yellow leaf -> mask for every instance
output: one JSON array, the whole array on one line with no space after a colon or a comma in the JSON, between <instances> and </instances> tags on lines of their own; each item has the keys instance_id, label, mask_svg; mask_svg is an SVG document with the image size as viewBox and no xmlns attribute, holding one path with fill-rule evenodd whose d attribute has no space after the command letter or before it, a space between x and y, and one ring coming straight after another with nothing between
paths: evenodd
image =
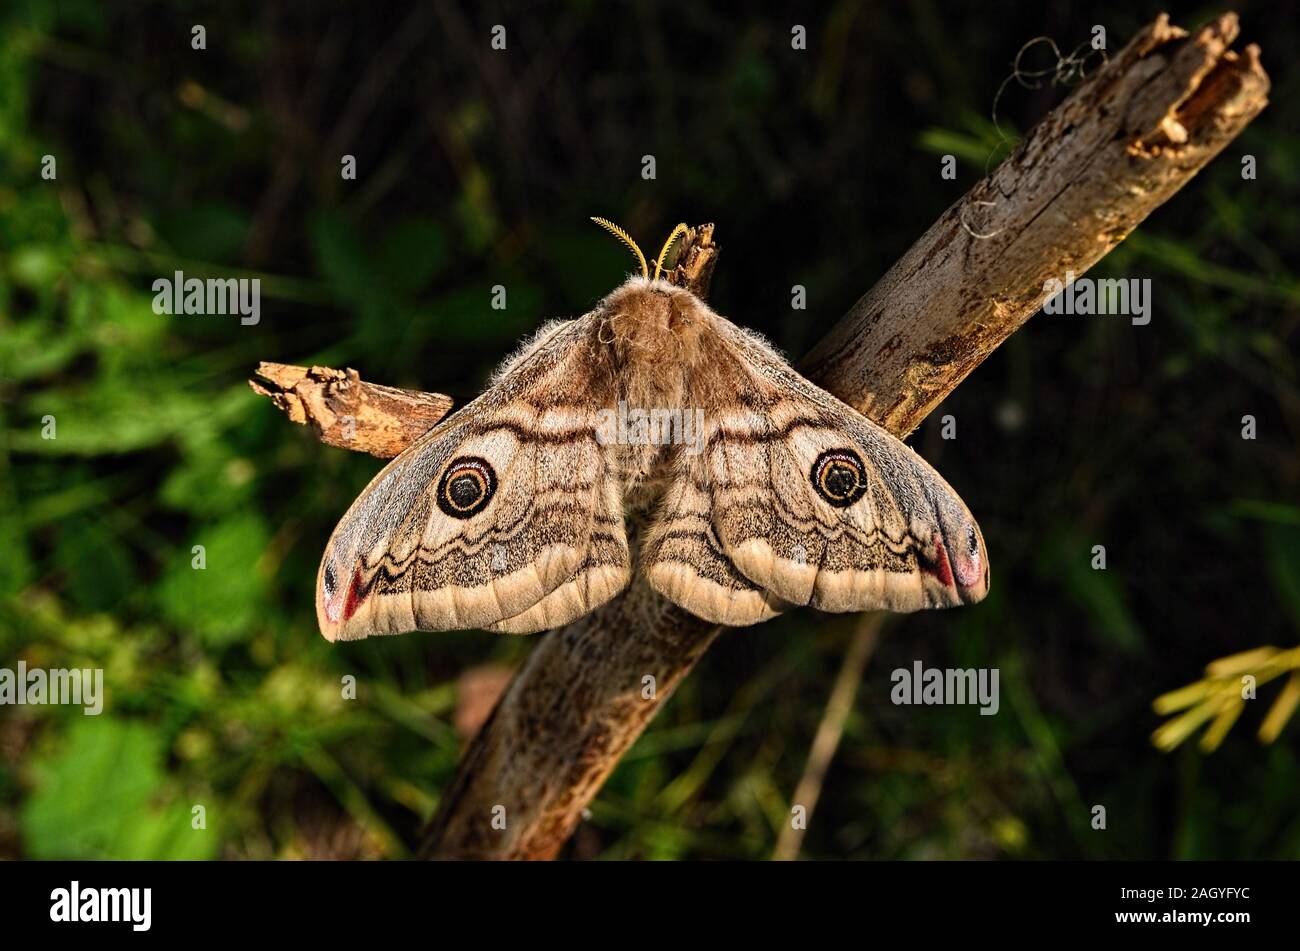
<instances>
[{"instance_id":1,"label":"yellow leaf","mask_svg":"<svg viewBox=\"0 0 1300 951\"><path fill-rule=\"evenodd\" d=\"M1263 742L1270 743L1276 739L1300 703L1300 670L1291 675L1267 715L1258 732L1259 739Z\"/></svg>"}]
</instances>

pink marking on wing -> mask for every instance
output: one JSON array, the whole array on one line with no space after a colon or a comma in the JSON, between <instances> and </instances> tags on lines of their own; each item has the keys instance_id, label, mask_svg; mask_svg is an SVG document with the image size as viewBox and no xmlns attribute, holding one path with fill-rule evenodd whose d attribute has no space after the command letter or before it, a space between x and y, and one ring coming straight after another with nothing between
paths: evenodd
<instances>
[{"instance_id":1,"label":"pink marking on wing","mask_svg":"<svg viewBox=\"0 0 1300 951\"><path fill-rule=\"evenodd\" d=\"M320 593L326 618L332 623L338 623L343 600L343 592L336 590L331 598L329 594L324 578L322 578Z\"/></svg>"},{"instance_id":2,"label":"pink marking on wing","mask_svg":"<svg viewBox=\"0 0 1300 951\"><path fill-rule=\"evenodd\" d=\"M956 562L956 575L958 583L967 588L974 587L982 583L984 576L982 561L982 552L978 552L973 555L965 551L958 551Z\"/></svg>"},{"instance_id":3,"label":"pink marking on wing","mask_svg":"<svg viewBox=\"0 0 1300 951\"><path fill-rule=\"evenodd\" d=\"M367 597L368 592L361 592L361 575L359 569L355 569L348 588L346 602L344 606L343 617L344 622L349 621Z\"/></svg>"},{"instance_id":4,"label":"pink marking on wing","mask_svg":"<svg viewBox=\"0 0 1300 951\"><path fill-rule=\"evenodd\" d=\"M935 550L933 562L921 562L923 570L935 577L946 587L953 587L953 576L952 567L941 535L935 535Z\"/></svg>"}]
</instances>

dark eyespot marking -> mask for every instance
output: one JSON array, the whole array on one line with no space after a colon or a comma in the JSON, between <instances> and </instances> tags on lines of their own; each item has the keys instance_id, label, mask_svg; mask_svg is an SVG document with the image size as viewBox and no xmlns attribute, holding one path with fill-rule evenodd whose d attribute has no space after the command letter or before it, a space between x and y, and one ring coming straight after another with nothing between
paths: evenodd
<instances>
[{"instance_id":1,"label":"dark eyespot marking","mask_svg":"<svg viewBox=\"0 0 1300 951\"><path fill-rule=\"evenodd\" d=\"M814 463L810 475L811 483L820 496L831 505L837 507L848 507L857 501L866 493L867 485L864 465L857 453L849 449L837 449L823 452Z\"/></svg>"},{"instance_id":2,"label":"dark eyespot marking","mask_svg":"<svg viewBox=\"0 0 1300 951\"><path fill-rule=\"evenodd\" d=\"M967 538L967 546L968 552L971 557L976 557L979 553L979 546L975 528L972 526L968 527Z\"/></svg>"},{"instance_id":3,"label":"dark eyespot marking","mask_svg":"<svg viewBox=\"0 0 1300 951\"><path fill-rule=\"evenodd\" d=\"M332 599L337 588L337 581L332 560L326 564L323 579L323 591L326 602Z\"/></svg>"},{"instance_id":4,"label":"dark eyespot marking","mask_svg":"<svg viewBox=\"0 0 1300 951\"><path fill-rule=\"evenodd\" d=\"M489 503L495 492L497 482L494 470L487 461L477 457L462 457L452 461L442 475L437 490L436 502L443 513L455 518L466 519L483 510Z\"/></svg>"}]
</instances>

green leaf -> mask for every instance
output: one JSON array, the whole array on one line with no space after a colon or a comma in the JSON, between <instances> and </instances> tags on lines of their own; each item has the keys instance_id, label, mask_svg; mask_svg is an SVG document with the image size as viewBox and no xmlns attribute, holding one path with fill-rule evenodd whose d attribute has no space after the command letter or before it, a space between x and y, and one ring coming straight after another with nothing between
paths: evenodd
<instances>
[{"instance_id":1,"label":"green leaf","mask_svg":"<svg viewBox=\"0 0 1300 951\"><path fill-rule=\"evenodd\" d=\"M192 440L180 464L170 471L161 489L161 499L166 505L202 516L215 516L246 507L252 498L256 471L252 461L235 453L226 443L214 439Z\"/></svg>"},{"instance_id":2,"label":"green leaf","mask_svg":"<svg viewBox=\"0 0 1300 951\"><path fill-rule=\"evenodd\" d=\"M19 248L12 256L9 270L12 278L16 284L35 290L50 286L67 270L67 256L62 250L49 246L33 245Z\"/></svg>"},{"instance_id":3,"label":"green leaf","mask_svg":"<svg viewBox=\"0 0 1300 951\"><path fill-rule=\"evenodd\" d=\"M163 615L183 631L192 631L214 647L248 640L253 636L255 623L263 616L266 582L258 567L269 540L269 533L261 518L251 515L240 515L226 519L195 535L187 546L172 553L171 563L158 588L158 596ZM203 545L204 568L194 568L194 545Z\"/></svg>"},{"instance_id":4,"label":"green leaf","mask_svg":"<svg viewBox=\"0 0 1300 951\"><path fill-rule=\"evenodd\" d=\"M1264 499L1252 499L1238 498L1231 501L1228 508L1229 514L1241 518L1257 519L1282 525L1300 527L1300 507L1289 503L1272 501Z\"/></svg>"},{"instance_id":5,"label":"green leaf","mask_svg":"<svg viewBox=\"0 0 1300 951\"><path fill-rule=\"evenodd\" d=\"M163 763L164 745L158 730L151 725L103 716L74 719L57 750L34 764L35 788L21 810L21 828L28 853L36 859L175 859L212 857L219 841L214 831L191 829L188 804L165 796Z\"/></svg>"},{"instance_id":6,"label":"green leaf","mask_svg":"<svg viewBox=\"0 0 1300 951\"><path fill-rule=\"evenodd\" d=\"M23 589L30 581L32 576L32 566L22 522L17 513L11 509L0 513L0 539L4 539L4 556L0 558L0 593L11 594Z\"/></svg>"},{"instance_id":7,"label":"green leaf","mask_svg":"<svg viewBox=\"0 0 1300 951\"><path fill-rule=\"evenodd\" d=\"M62 523L53 560L65 578L63 588L71 602L85 611L103 611L114 607L135 588L136 578L131 553L103 523L95 519L79 518Z\"/></svg>"},{"instance_id":8,"label":"green leaf","mask_svg":"<svg viewBox=\"0 0 1300 951\"><path fill-rule=\"evenodd\" d=\"M15 326L5 326L0 334L0 378L19 381L40 377L61 369L86 347L86 340L79 334L71 332L56 335L44 320L32 320L19 323Z\"/></svg>"},{"instance_id":9,"label":"green leaf","mask_svg":"<svg viewBox=\"0 0 1300 951\"><path fill-rule=\"evenodd\" d=\"M24 399L31 418L20 423L8 435L10 448L22 451L52 455L112 455L150 447L182 435L215 430L242 419L257 406L257 397L245 387L235 386L219 394L191 391L181 375L160 371L131 380L117 377L97 377L90 386L34 393ZM42 416L54 415L57 427L55 439L42 438Z\"/></svg>"}]
</instances>

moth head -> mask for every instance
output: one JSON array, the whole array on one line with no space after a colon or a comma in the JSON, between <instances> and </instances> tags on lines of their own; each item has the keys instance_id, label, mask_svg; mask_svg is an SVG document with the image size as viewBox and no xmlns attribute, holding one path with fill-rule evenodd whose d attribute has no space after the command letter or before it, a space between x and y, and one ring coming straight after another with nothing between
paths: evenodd
<instances>
[{"instance_id":1,"label":"moth head","mask_svg":"<svg viewBox=\"0 0 1300 951\"><path fill-rule=\"evenodd\" d=\"M701 332L708 323L709 308L688 289L663 278L665 261L673 247L690 229L683 223L676 226L663 244L651 273L645 254L623 228L603 218L592 218L597 224L609 231L633 252L640 266L640 274L635 274L603 300L599 308L600 324L597 342L608 347L622 376L650 387L651 392L641 394L640 399L659 401L650 405L678 405L673 380L683 375L677 371L690 368L705 356L698 345ZM634 364L642 373L627 368Z\"/></svg>"}]
</instances>

